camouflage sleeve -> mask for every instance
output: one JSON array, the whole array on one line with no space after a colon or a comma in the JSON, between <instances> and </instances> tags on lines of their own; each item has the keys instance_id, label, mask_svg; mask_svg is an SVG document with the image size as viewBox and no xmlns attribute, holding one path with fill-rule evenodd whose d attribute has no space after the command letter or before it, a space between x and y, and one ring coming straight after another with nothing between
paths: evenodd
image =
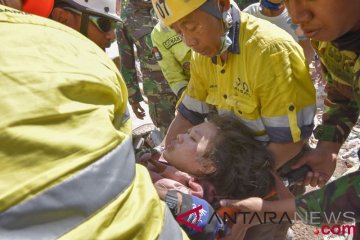
<instances>
[{"instance_id":1,"label":"camouflage sleeve","mask_svg":"<svg viewBox=\"0 0 360 240\"><path fill-rule=\"evenodd\" d=\"M323 67L324 75L327 81L327 85L325 90L327 93L327 98L324 103L326 105L327 109L322 116L322 124L317 127L314 131L315 137L320 140L341 143L345 142L352 128L355 124L359 116L359 107L355 99L350 98L354 93L353 87L345 85L333 80L330 74L324 66ZM355 74L354 82L359 82L359 74ZM345 96L336 89L342 89L343 92L348 92L348 96ZM357 65L360 65L360 57L357 61Z\"/></svg>"},{"instance_id":2,"label":"camouflage sleeve","mask_svg":"<svg viewBox=\"0 0 360 240\"><path fill-rule=\"evenodd\" d=\"M330 219L340 223L351 222L355 219L356 222L360 221L360 170L357 171L344 176L328 184L324 187L318 190L303 195L296 198L296 210L299 217L306 223L312 225L328 224Z\"/></svg>"},{"instance_id":3,"label":"camouflage sleeve","mask_svg":"<svg viewBox=\"0 0 360 240\"><path fill-rule=\"evenodd\" d=\"M119 47L121 62L121 72L127 86L129 95L129 101L131 105L135 102L139 102L143 101L143 99L140 90L139 83L136 70L135 63L134 45L131 39L125 26L120 26L122 27L117 28L117 39Z\"/></svg>"}]
</instances>

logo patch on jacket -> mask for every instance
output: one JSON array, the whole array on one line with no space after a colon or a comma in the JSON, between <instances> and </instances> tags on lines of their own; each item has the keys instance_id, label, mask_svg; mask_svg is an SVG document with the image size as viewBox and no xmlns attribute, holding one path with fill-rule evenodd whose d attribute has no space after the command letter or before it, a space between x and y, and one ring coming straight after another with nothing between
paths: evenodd
<instances>
[{"instance_id":1,"label":"logo patch on jacket","mask_svg":"<svg viewBox=\"0 0 360 240\"><path fill-rule=\"evenodd\" d=\"M249 88L246 82L241 80L238 76L234 83L234 89L235 89L239 92L245 95L246 95L250 96L249 89Z\"/></svg>"},{"instance_id":2,"label":"logo patch on jacket","mask_svg":"<svg viewBox=\"0 0 360 240\"><path fill-rule=\"evenodd\" d=\"M175 35L164 42L163 45L166 49L168 49L177 44L181 42L182 40L180 36L176 35Z\"/></svg>"}]
</instances>

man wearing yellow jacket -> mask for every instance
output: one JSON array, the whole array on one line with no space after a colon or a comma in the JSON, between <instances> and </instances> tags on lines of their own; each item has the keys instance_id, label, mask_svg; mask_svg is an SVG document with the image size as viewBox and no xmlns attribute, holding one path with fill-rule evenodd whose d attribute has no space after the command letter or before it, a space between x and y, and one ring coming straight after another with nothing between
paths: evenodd
<instances>
[{"instance_id":1,"label":"man wearing yellow jacket","mask_svg":"<svg viewBox=\"0 0 360 240\"><path fill-rule=\"evenodd\" d=\"M158 23L152 31L151 36L152 41L154 46L158 51L156 59L157 59L162 71L164 76L168 82L171 89L179 98L186 87L189 81L190 77L190 67L191 49L184 43L179 35L177 35L175 31Z\"/></svg>"},{"instance_id":2,"label":"man wearing yellow jacket","mask_svg":"<svg viewBox=\"0 0 360 240\"><path fill-rule=\"evenodd\" d=\"M173 29L193 51L191 61L191 77L177 109L178 113L169 128L165 140L166 146L170 146L178 134L183 133L193 126L202 122L209 114L210 106L215 106L219 114L227 114L236 116L247 126L255 132L258 140L264 143L273 155L276 169L280 175L286 174L300 157L306 148L305 143L312 133L315 110L315 90L309 75L302 49L298 45L287 33L267 22L239 11L238 7L230 0L195 0L189 1L167 0L152 0L155 11L162 24ZM245 239L283 239L286 231L280 229L282 225L262 225L258 227L263 229L263 234L257 227L250 228Z\"/></svg>"},{"instance_id":3,"label":"man wearing yellow jacket","mask_svg":"<svg viewBox=\"0 0 360 240\"><path fill-rule=\"evenodd\" d=\"M0 1L0 112L2 117L0 123L0 238L7 239L187 239L186 235L181 231L169 210L159 198L145 169L135 164L131 143L131 128L126 108L127 96L126 87L121 76L116 67L98 46L79 33L61 24L2 5L8 1Z\"/></svg>"}]
</instances>

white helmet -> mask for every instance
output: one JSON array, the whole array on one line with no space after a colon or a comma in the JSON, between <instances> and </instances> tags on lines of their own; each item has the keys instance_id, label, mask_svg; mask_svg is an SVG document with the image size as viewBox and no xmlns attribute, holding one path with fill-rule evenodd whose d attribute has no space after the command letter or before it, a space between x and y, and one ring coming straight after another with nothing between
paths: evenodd
<instances>
[{"instance_id":1,"label":"white helmet","mask_svg":"<svg viewBox=\"0 0 360 240\"><path fill-rule=\"evenodd\" d=\"M54 2L62 2L66 3L79 10L83 12L87 12L106 17L110 18L116 21L121 21L120 14L121 9L120 8L120 0L57 0Z\"/></svg>"}]
</instances>

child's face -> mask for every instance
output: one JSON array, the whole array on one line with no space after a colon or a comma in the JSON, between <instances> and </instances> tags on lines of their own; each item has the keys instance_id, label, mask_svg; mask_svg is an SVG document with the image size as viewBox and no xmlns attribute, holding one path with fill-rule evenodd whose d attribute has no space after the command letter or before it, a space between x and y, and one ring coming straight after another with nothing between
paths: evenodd
<instances>
[{"instance_id":1,"label":"child's face","mask_svg":"<svg viewBox=\"0 0 360 240\"><path fill-rule=\"evenodd\" d=\"M166 148L163 154L164 158L173 166L180 170L196 176L200 176L211 173L215 171L215 167L207 160L201 158L207 151L211 144L215 138L218 130L213 124L208 122L204 122L189 129L187 133L177 135L177 138L170 143Z\"/></svg>"}]
</instances>

